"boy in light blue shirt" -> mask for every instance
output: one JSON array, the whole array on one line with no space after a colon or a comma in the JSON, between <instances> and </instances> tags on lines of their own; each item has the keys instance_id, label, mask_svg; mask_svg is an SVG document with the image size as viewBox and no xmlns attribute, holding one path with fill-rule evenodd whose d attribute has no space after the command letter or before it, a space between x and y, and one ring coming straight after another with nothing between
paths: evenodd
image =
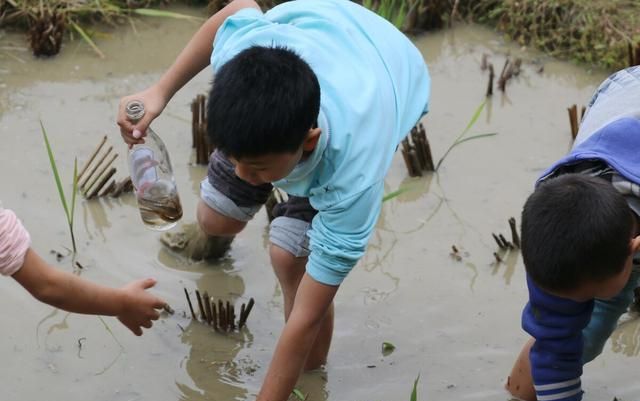
<instances>
[{"instance_id":1,"label":"boy in light blue shirt","mask_svg":"<svg viewBox=\"0 0 640 401\"><path fill-rule=\"evenodd\" d=\"M422 55L407 38L387 21L357 4L344 0L294 1L282 4L263 14L252 0L235 0L208 20L194 36L173 65L155 85L140 93L123 98L118 121L125 141L130 144L139 142L151 120L159 114L173 94L210 62L215 74L207 108L208 136L217 149L210 157L208 176L201 184L201 200L198 206L198 222L207 235L234 235L241 231L266 200L273 185L289 194L288 201L276 207L270 233L272 266L283 290L286 324L257 400L282 401L287 399L301 371L325 364L333 329L333 299L340 284L363 254L380 212L383 193L383 182L398 144L426 111L429 98L430 80ZM148 113L136 124L127 121L123 110L126 103L135 99L144 102Z\"/></svg>"}]
</instances>

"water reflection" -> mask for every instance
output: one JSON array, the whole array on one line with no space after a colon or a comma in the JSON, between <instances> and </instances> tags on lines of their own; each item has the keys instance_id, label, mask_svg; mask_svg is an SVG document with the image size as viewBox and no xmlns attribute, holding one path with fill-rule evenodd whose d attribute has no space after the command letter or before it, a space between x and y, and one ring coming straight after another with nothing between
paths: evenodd
<instances>
[{"instance_id":1,"label":"water reflection","mask_svg":"<svg viewBox=\"0 0 640 401\"><path fill-rule=\"evenodd\" d=\"M627 316L628 320L622 322L614 332L611 337L612 348L613 352L620 353L626 356L632 357L640 354L640 316L636 314L633 316Z\"/></svg>"},{"instance_id":2,"label":"water reflection","mask_svg":"<svg viewBox=\"0 0 640 401\"><path fill-rule=\"evenodd\" d=\"M248 395L245 379L253 375L260 367L245 351L250 350L253 344L253 336L248 325L241 330L236 329L228 332L219 332L203 322L192 319L186 327L181 327L183 331L180 337L183 344L189 345L189 351L183 362L183 366L193 383L175 383L182 395L179 399L192 401L215 400L245 400ZM194 288L186 288L189 293L196 316L201 316L195 293L196 288L203 297L205 292L216 301L221 299L225 304L228 300L235 309L236 319L239 318L241 304L249 302L244 295L245 285L242 277L237 274L234 267L234 259L228 256L214 262L197 262L191 261L163 247L159 251L158 260L162 265L172 269L194 273L199 273L200 277L195 280Z\"/></svg>"}]
</instances>

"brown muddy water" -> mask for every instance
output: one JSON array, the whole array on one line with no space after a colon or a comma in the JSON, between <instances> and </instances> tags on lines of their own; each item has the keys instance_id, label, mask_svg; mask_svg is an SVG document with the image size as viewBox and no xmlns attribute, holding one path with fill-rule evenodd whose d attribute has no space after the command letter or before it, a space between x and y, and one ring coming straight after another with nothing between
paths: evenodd
<instances>
[{"instance_id":1,"label":"brown muddy water","mask_svg":"<svg viewBox=\"0 0 640 401\"><path fill-rule=\"evenodd\" d=\"M433 82L431 112L424 120L435 158L439 158L465 126L484 96L488 75L479 68L482 53L487 52L499 73L507 52L525 59L522 75L507 84L507 93L494 95L471 133L497 132L498 136L467 142L452 150L436 176L410 180L398 153L386 183L388 193L406 185L413 189L384 204L383 213L366 255L343 285L336 299L336 331L326 371L303 375L298 387L310 400L391 401L409 399L413 380L419 375L418 400L508 400L502 385L526 336L520 328L520 312L526 298L522 261L517 252L503 256L504 263L494 263L492 231L508 234L507 218L517 216L540 171L567 151L571 144L566 108L573 103L584 104L605 74L550 60L505 43L498 35L474 25L414 38L429 64ZM143 227L132 194L120 198L79 202L75 221L83 278L116 287L134 279L151 276L159 280L154 292L168 300L177 314L163 317L141 339L132 335L114 319L69 314L38 303L11 279L0 280L4 308L0 315L2 400L81 400L108 401L250 400L258 391L282 326L282 299L267 258L267 215L262 211L236 239L228 256L218 264L188 263L162 249L158 234ZM125 151L114 122L119 97L140 90L156 80L197 28L197 22L144 19L99 36L99 45L108 58L100 61L81 41L66 44L58 58L37 61L28 54L23 36L0 31L0 165L3 205L16 211L31 232L34 246L51 263L71 271L69 259L58 263L48 251L70 245L65 219L50 170L37 119L45 124L65 183L70 183L75 155L83 162L105 133L119 153L117 178L126 176ZM207 88L211 78L208 69L179 92L153 126L169 147L184 208L183 223L194 222L199 183L206 169L192 165L189 102ZM636 369L640 347L640 325L632 320L615 333L602 356L585 368L584 385L590 400L611 400L615 395L628 401L640 398ZM253 296L257 302L244 333L222 336L187 318L183 287L192 291L197 287L215 297L242 302ZM383 357L380 345L386 340L397 347L394 353ZM460 260L450 255L452 244L460 249ZM199 10L179 8L175 10L199 14ZM544 63L541 75L534 61Z\"/></svg>"}]
</instances>

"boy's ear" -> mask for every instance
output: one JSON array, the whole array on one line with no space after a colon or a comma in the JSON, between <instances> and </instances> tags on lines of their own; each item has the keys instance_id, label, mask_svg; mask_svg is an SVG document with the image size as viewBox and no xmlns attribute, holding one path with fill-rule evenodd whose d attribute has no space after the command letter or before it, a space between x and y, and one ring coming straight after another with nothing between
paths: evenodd
<instances>
[{"instance_id":1,"label":"boy's ear","mask_svg":"<svg viewBox=\"0 0 640 401\"><path fill-rule=\"evenodd\" d=\"M303 151L308 152L313 151L315 148L317 144L321 134L321 129L319 128L311 128L308 132L302 145L303 149Z\"/></svg>"},{"instance_id":2,"label":"boy's ear","mask_svg":"<svg viewBox=\"0 0 640 401\"><path fill-rule=\"evenodd\" d=\"M631 252L633 254L640 251L640 235L633 237L630 244Z\"/></svg>"}]
</instances>

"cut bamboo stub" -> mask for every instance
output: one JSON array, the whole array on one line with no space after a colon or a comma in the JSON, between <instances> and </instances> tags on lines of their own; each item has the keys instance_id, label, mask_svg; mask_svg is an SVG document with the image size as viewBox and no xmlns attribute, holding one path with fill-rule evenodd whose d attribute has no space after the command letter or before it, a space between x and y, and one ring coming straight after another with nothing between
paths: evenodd
<instances>
[{"instance_id":1,"label":"cut bamboo stub","mask_svg":"<svg viewBox=\"0 0 640 401\"><path fill-rule=\"evenodd\" d=\"M571 132L572 139L576 140L575 139L578 133L579 129L579 125L583 118L586 110L584 106L581 107L580 118L578 118L578 112L577 105L575 104L567 108L568 113Z\"/></svg>"},{"instance_id":2,"label":"cut bamboo stub","mask_svg":"<svg viewBox=\"0 0 640 401\"><path fill-rule=\"evenodd\" d=\"M104 136L98 144L81 169L77 177L78 183L78 189L86 199L90 199L107 196L117 197L124 193L133 191L133 187L129 175L120 181L114 178L117 170L111 166L118 156L117 152L112 154L113 146L109 146L107 150L101 154L106 143L107 136Z\"/></svg>"},{"instance_id":3,"label":"cut bamboo stub","mask_svg":"<svg viewBox=\"0 0 640 401\"><path fill-rule=\"evenodd\" d=\"M514 217L510 217L508 221L511 230L512 238L512 242L516 247L521 248L521 244L518 232L517 230L516 221Z\"/></svg>"},{"instance_id":4,"label":"cut bamboo stub","mask_svg":"<svg viewBox=\"0 0 640 401\"><path fill-rule=\"evenodd\" d=\"M508 220L512 238L511 242L507 240L501 233L496 234L492 233L493 238L500 249L501 250L509 250L519 248L521 248L521 242L517 227L516 221L514 217L510 217ZM494 251L494 257L496 254ZM500 262L500 260L497 261Z\"/></svg>"},{"instance_id":5,"label":"cut bamboo stub","mask_svg":"<svg viewBox=\"0 0 640 401\"><path fill-rule=\"evenodd\" d=\"M210 154L214 151L215 147L209 143L207 136L206 103L206 97L200 93L191 103L192 119L192 147L195 148L196 160L196 164L203 165L208 164Z\"/></svg>"},{"instance_id":6,"label":"cut bamboo stub","mask_svg":"<svg viewBox=\"0 0 640 401\"><path fill-rule=\"evenodd\" d=\"M240 330L245 326L249 315L255 303L254 299L250 298L248 304L241 304L239 317L235 312L235 306L229 301L223 301L220 299L216 302L213 297L210 297L206 291L201 296L199 290L195 290L197 300L200 314L200 319L195 312L188 291L184 287L185 296L193 319L197 320L210 326L215 330L221 332L231 332L236 330Z\"/></svg>"},{"instance_id":7,"label":"cut bamboo stub","mask_svg":"<svg viewBox=\"0 0 640 401\"><path fill-rule=\"evenodd\" d=\"M489 80L486 94L486 98L493 95L493 85L495 74L493 64L489 64Z\"/></svg>"},{"instance_id":8,"label":"cut bamboo stub","mask_svg":"<svg viewBox=\"0 0 640 401\"><path fill-rule=\"evenodd\" d=\"M513 62L508 58L507 58L504 65L498 80L497 84L499 89L504 93L506 89L506 82L514 76L518 76L520 74L522 61L519 57Z\"/></svg>"},{"instance_id":9,"label":"cut bamboo stub","mask_svg":"<svg viewBox=\"0 0 640 401\"><path fill-rule=\"evenodd\" d=\"M435 169L429 143L426 136L426 132L421 122L417 126L413 127L409 134L403 139L401 151L410 176L412 177L421 176L423 171L434 171Z\"/></svg>"},{"instance_id":10,"label":"cut bamboo stub","mask_svg":"<svg viewBox=\"0 0 640 401\"><path fill-rule=\"evenodd\" d=\"M634 47L632 43L628 43L628 47L629 67L640 65L640 43L636 43L635 48Z\"/></svg>"}]
</instances>

